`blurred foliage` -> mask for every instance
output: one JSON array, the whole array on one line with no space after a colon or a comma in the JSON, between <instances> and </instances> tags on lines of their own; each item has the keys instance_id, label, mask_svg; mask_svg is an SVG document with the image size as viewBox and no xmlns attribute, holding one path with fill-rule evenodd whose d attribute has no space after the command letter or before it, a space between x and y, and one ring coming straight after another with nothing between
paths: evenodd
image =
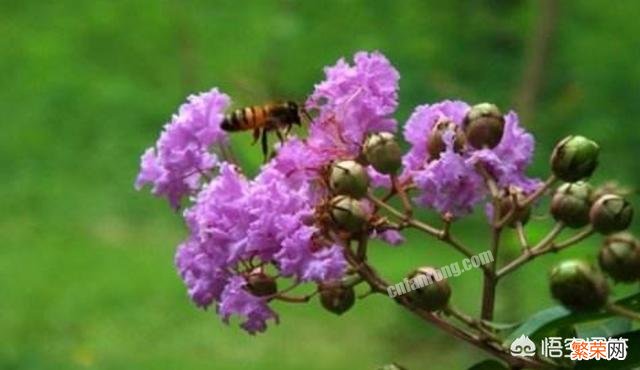
<instances>
[{"instance_id":1,"label":"blurred foliage","mask_svg":"<svg viewBox=\"0 0 640 370\"><path fill-rule=\"evenodd\" d=\"M173 248L186 235L178 215L172 214L164 202L132 190L140 153L156 139L161 126L189 93L218 86L240 105L282 97L303 100L322 77L322 68L361 49L383 51L402 73L398 122L404 122L415 105L447 98L460 98L471 102L492 101L504 108L512 107L529 55L528 50L540 2L519 0L445 1L204 1L0 1L0 110L3 114L0 138L0 194L2 199L0 263L0 369L114 369L118 368L245 369L368 369L394 360L413 370L431 368L464 368L485 355L419 322L382 297L371 297L358 303L352 311L337 319L315 305L278 305L282 322L264 335L249 337L234 326L226 327L210 312L199 312L189 302L172 266ZM561 2L534 112L526 124L539 141L533 174L546 177L547 157L556 141L569 133L581 133L599 142L604 149L596 183L613 177L634 188L640 184L640 163L637 159L640 76L638 25L629 18L640 13L639 2L625 1L604 5L601 1ZM545 281L548 266L561 257L553 256L532 263L499 286L497 317L506 322L551 305ZM418 261L436 266L460 259L441 245L414 234L412 242L400 249L374 248L373 257L391 279L399 279ZM452 281L455 303L471 313L477 311L480 273L470 272ZM482 211L454 229L478 251L485 250ZM562 255L594 257L597 238ZM242 160L256 168L261 159L258 147L242 151ZM530 227L530 238L539 238L550 225L548 218ZM513 235L505 238L504 254L518 253ZM234 146L248 148L249 134L234 137Z\"/></svg>"}]
</instances>

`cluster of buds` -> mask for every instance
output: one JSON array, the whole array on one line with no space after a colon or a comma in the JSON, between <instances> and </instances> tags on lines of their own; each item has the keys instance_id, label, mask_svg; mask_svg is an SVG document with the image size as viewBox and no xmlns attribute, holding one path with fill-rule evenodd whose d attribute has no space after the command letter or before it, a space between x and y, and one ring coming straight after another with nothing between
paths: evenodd
<instances>
[{"instance_id":1,"label":"cluster of buds","mask_svg":"<svg viewBox=\"0 0 640 370\"><path fill-rule=\"evenodd\" d=\"M336 227L340 230L348 233L355 234L362 232L367 220L366 212L360 199L365 196L368 189L370 180L364 166L353 160L334 161L330 166L329 171L328 185L331 196L330 205L330 213L331 219Z\"/></svg>"},{"instance_id":2,"label":"cluster of buds","mask_svg":"<svg viewBox=\"0 0 640 370\"><path fill-rule=\"evenodd\" d=\"M551 273L551 291L553 296L569 309L577 311L601 309L607 302L610 289L605 274L619 282L632 282L640 279L640 243L629 233L612 234L625 230L630 226L633 216L633 209L630 203L612 187L608 185L595 190L586 180L594 173L598 163L599 146L594 142L582 136L569 136L561 141L554 150L551 160L552 171L556 177L566 182L556 189L551 202L550 212L556 221L569 228L581 228L589 225L594 231L607 236L599 252L598 259L600 270L583 261L577 260L567 260L556 266Z\"/></svg>"}]
</instances>

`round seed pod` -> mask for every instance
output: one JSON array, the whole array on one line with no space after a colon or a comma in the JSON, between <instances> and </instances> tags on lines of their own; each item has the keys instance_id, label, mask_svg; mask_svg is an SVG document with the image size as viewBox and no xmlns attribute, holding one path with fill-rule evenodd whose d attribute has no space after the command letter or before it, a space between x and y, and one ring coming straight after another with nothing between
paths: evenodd
<instances>
[{"instance_id":1,"label":"round seed pod","mask_svg":"<svg viewBox=\"0 0 640 370\"><path fill-rule=\"evenodd\" d=\"M568 136L557 144L551 156L551 169L555 176L566 182L575 182L590 177L593 173L598 165L599 147L597 143L581 136Z\"/></svg>"},{"instance_id":2,"label":"round seed pod","mask_svg":"<svg viewBox=\"0 0 640 370\"><path fill-rule=\"evenodd\" d=\"M588 183L580 181L575 183L566 183L560 186L556 191L551 202L551 213L555 220L559 221L571 228L580 228L589 224L589 214L591 207L591 198L592 188Z\"/></svg>"},{"instance_id":3,"label":"round seed pod","mask_svg":"<svg viewBox=\"0 0 640 370\"><path fill-rule=\"evenodd\" d=\"M413 305L427 311L436 311L444 309L447 305L452 293L449 285L446 279L437 280L436 277L441 277L433 267L421 267L409 274L407 278L413 282L409 285L414 284L417 289L411 290L408 294L409 299Z\"/></svg>"},{"instance_id":4,"label":"round seed pod","mask_svg":"<svg viewBox=\"0 0 640 370\"><path fill-rule=\"evenodd\" d=\"M519 207L515 202L520 203L524 201L526 197L521 189L516 187L510 187L500 199L500 214L503 217L509 213L515 207ZM531 215L531 206L529 205L523 208L516 208L515 212L509 225L511 227L516 227L517 223L521 222L523 225L527 223Z\"/></svg>"},{"instance_id":5,"label":"round seed pod","mask_svg":"<svg viewBox=\"0 0 640 370\"><path fill-rule=\"evenodd\" d=\"M332 219L340 229L353 233L357 233L362 231L367 220L366 213L361 204L358 200L344 195L340 195L335 197L330 201L331 207L330 211Z\"/></svg>"},{"instance_id":6,"label":"round seed pod","mask_svg":"<svg viewBox=\"0 0 640 370\"><path fill-rule=\"evenodd\" d=\"M460 126L449 120L438 121L433 127L432 130L427 139L427 151L431 160L439 159L441 153L446 150L446 144L444 138L445 133L449 132L453 132L454 137L453 146L455 152L460 153L463 149L466 143L466 138L464 133Z\"/></svg>"},{"instance_id":7,"label":"round seed pod","mask_svg":"<svg viewBox=\"0 0 640 370\"><path fill-rule=\"evenodd\" d=\"M333 194L340 195L347 195L357 199L361 198L366 194L369 184L369 177L364 167L360 164L352 160L346 160L344 161L336 162L331 165L329 177L329 186Z\"/></svg>"},{"instance_id":8,"label":"round seed pod","mask_svg":"<svg viewBox=\"0 0 640 370\"><path fill-rule=\"evenodd\" d=\"M483 103L472 106L463 121L463 125L467 140L471 146L477 149L488 148L494 148L499 144L503 136L505 121L502 114L496 105L489 103Z\"/></svg>"},{"instance_id":9,"label":"round seed pod","mask_svg":"<svg viewBox=\"0 0 640 370\"><path fill-rule=\"evenodd\" d=\"M610 236L606 238L600 251L598 257L599 265L604 272L615 280L621 282L632 282L640 279L640 242L628 233L618 233Z\"/></svg>"},{"instance_id":10,"label":"round seed pod","mask_svg":"<svg viewBox=\"0 0 640 370\"><path fill-rule=\"evenodd\" d=\"M392 133L384 132L371 134L367 139L363 149L363 153L368 163L379 172L383 174L395 174L401 167L402 152Z\"/></svg>"},{"instance_id":11,"label":"round seed pod","mask_svg":"<svg viewBox=\"0 0 640 370\"><path fill-rule=\"evenodd\" d=\"M277 284L276 279L272 277L267 275L262 268L256 268L246 277L248 290L254 295L261 297L267 296L271 296L277 293Z\"/></svg>"},{"instance_id":12,"label":"round seed pod","mask_svg":"<svg viewBox=\"0 0 640 370\"><path fill-rule=\"evenodd\" d=\"M355 291L353 287L344 285L340 282L332 282L324 284L319 287L319 292L321 305L327 310L337 315L341 315L350 309L355 304Z\"/></svg>"},{"instance_id":13,"label":"round seed pod","mask_svg":"<svg viewBox=\"0 0 640 370\"><path fill-rule=\"evenodd\" d=\"M564 306L573 311L590 311L600 309L607 303L609 292L609 287L602 273L586 262L579 260L566 260L555 266L552 270L550 276L550 288L552 296L560 302Z\"/></svg>"},{"instance_id":14,"label":"round seed pod","mask_svg":"<svg viewBox=\"0 0 640 370\"><path fill-rule=\"evenodd\" d=\"M611 195L605 195L598 199L592 206L590 210L590 221L594 229L600 233L605 235L624 230L628 228L633 218L633 207L627 200L619 196L610 194Z\"/></svg>"}]
</instances>

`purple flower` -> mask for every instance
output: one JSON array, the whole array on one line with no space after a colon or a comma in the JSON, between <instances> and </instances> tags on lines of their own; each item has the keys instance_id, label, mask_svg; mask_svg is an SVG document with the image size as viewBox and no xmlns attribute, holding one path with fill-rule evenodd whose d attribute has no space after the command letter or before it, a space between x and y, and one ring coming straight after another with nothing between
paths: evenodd
<instances>
[{"instance_id":1,"label":"purple flower","mask_svg":"<svg viewBox=\"0 0 640 370\"><path fill-rule=\"evenodd\" d=\"M247 230L252 220L247 211L247 196L249 192L249 182L235 170L232 165L223 164L220 169L220 174L199 193L193 206L185 211L184 216L191 233L191 238L201 244L202 248L211 256L217 267L224 268L234 267L237 262L245 256L247 245Z\"/></svg>"},{"instance_id":2,"label":"purple flower","mask_svg":"<svg viewBox=\"0 0 640 370\"><path fill-rule=\"evenodd\" d=\"M466 103L461 101L451 101L447 100L435 104L417 106L404 127L404 137L411 145L410 149L403 159L403 163L406 169L411 170L421 169L430 158L427 152L427 140L435 124L442 120L450 120L460 126L470 106Z\"/></svg>"},{"instance_id":3,"label":"purple flower","mask_svg":"<svg viewBox=\"0 0 640 370\"><path fill-rule=\"evenodd\" d=\"M288 238L283 241L282 248L275 257L278 263L279 268L283 276L293 276L300 281L313 281L320 282L337 279L343 276L345 272L347 264L342 254L342 250L339 246L335 245L328 247L319 247L314 243L313 238L316 229L312 227L305 227L303 226L294 231Z\"/></svg>"},{"instance_id":4,"label":"purple flower","mask_svg":"<svg viewBox=\"0 0 640 370\"><path fill-rule=\"evenodd\" d=\"M462 156L453 151L452 136L447 143L447 150L441 154L440 158L429 163L421 170L414 171L414 181L421 192L416 201L423 206L433 208L442 213L450 212L455 216L463 215L472 211L474 205L484 198L485 191L482 177L475 172L472 166L467 163Z\"/></svg>"},{"instance_id":5,"label":"purple flower","mask_svg":"<svg viewBox=\"0 0 640 370\"><path fill-rule=\"evenodd\" d=\"M141 159L141 169L135 184L136 188L140 189L146 184L152 185L152 191L154 195L166 197L173 208L179 208L182 197L191 194L199 188L202 174L212 169L217 163L217 157L209 151L213 145L225 145L227 141L226 133L220 127L224 111L229 104L229 97L214 88L208 92L190 96L187 102L180 107L178 113L173 116L170 123L164 126L164 130L155 146L146 150Z\"/></svg>"},{"instance_id":6,"label":"purple flower","mask_svg":"<svg viewBox=\"0 0 640 370\"><path fill-rule=\"evenodd\" d=\"M252 335L258 332L264 332L266 329L266 321L271 319L278 323L278 317L276 313L270 309L265 300L251 294L245 289L246 281L242 276L233 276L229 281L221 295L218 312L224 322L227 323L232 315L237 315L245 319L240 326Z\"/></svg>"},{"instance_id":7,"label":"purple flower","mask_svg":"<svg viewBox=\"0 0 640 370\"><path fill-rule=\"evenodd\" d=\"M396 130L396 121L389 116L396 110L399 74L386 58L378 52L369 53L361 52L355 54L353 67L341 59L334 66L325 68L326 79L315 86L315 90L307 102L307 108L318 110L319 114L310 127L309 141L310 145L326 152L334 158L355 157L368 133Z\"/></svg>"},{"instance_id":8,"label":"purple flower","mask_svg":"<svg viewBox=\"0 0 640 370\"><path fill-rule=\"evenodd\" d=\"M534 142L533 137L519 126L517 115L510 111L505 117L505 127L503 136L498 146L492 149L476 150L469 148L461 153L453 152L453 131L445 135L447 150L437 159L430 158L427 149L427 140L437 122L447 119L460 127L470 107L462 101L445 101L431 105L418 106L407 122L404 132L405 138L411 145L409 152L402 158L405 169L404 175L412 175L417 186L421 192L417 200L423 206L434 208L440 212L450 212L455 216L460 216L472 211L473 207L487 196L488 191L476 169L477 164L484 166L501 187L518 186L526 192L533 191L540 184L538 180L528 178L524 173L533 156Z\"/></svg>"},{"instance_id":9,"label":"purple flower","mask_svg":"<svg viewBox=\"0 0 640 370\"><path fill-rule=\"evenodd\" d=\"M297 171L293 158L283 157L264 167L256 179L249 181L230 165L225 163L221 165L219 175L203 188L192 207L185 211L185 217L191 233L189 240L180 247L176 259L176 264L192 298L197 305L205 307L219 301L219 313L225 321L233 312L247 318L242 327L252 333L264 330L264 321L273 314L266 304L239 287L236 277L243 279L254 267L272 264L280 276L290 277L299 282L312 281L319 282L341 278L345 272L347 264L339 246L320 244L315 237L318 231L313 220L316 204L320 198L311 182L292 180L290 171ZM302 149L291 146L292 153Z\"/></svg>"},{"instance_id":10,"label":"purple flower","mask_svg":"<svg viewBox=\"0 0 640 370\"><path fill-rule=\"evenodd\" d=\"M189 296L198 306L207 308L214 300L219 300L229 275L227 272L219 267L215 260L215 255L211 255L206 252L199 243L192 241L187 241L179 246L175 258L175 263L181 277L184 281L187 287Z\"/></svg>"},{"instance_id":11,"label":"purple flower","mask_svg":"<svg viewBox=\"0 0 640 370\"><path fill-rule=\"evenodd\" d=\"M397 230L390 229L382 232L376 233L371 236L381 240L393 246L397 246L403 244L405 240L404 236Z\"/></svg>"}]
</instances>

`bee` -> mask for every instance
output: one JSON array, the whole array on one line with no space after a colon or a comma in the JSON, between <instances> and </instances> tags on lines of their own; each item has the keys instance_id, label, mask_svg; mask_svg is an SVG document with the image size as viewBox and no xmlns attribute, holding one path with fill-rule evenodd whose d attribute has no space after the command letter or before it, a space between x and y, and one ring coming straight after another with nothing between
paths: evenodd
<instances>
[{"instance_id":1,"label":"bee","mask_svg":"<svg viewBox=\"0 0 640 370\"><path fill-rule=\"evenodd\" d=\"M260 139L263 153L266 160L268 152L268 141L267 134L272 131L276 133L282 143L294 125L301 126L302 118L303 113L309 119L309 114L295 102L291 101L269 103L262 105L257 105L241 108L227 114L221 123L221 128L229 132L246 131L253 130L253 145Z\"/></svg>"}]
</instances>

